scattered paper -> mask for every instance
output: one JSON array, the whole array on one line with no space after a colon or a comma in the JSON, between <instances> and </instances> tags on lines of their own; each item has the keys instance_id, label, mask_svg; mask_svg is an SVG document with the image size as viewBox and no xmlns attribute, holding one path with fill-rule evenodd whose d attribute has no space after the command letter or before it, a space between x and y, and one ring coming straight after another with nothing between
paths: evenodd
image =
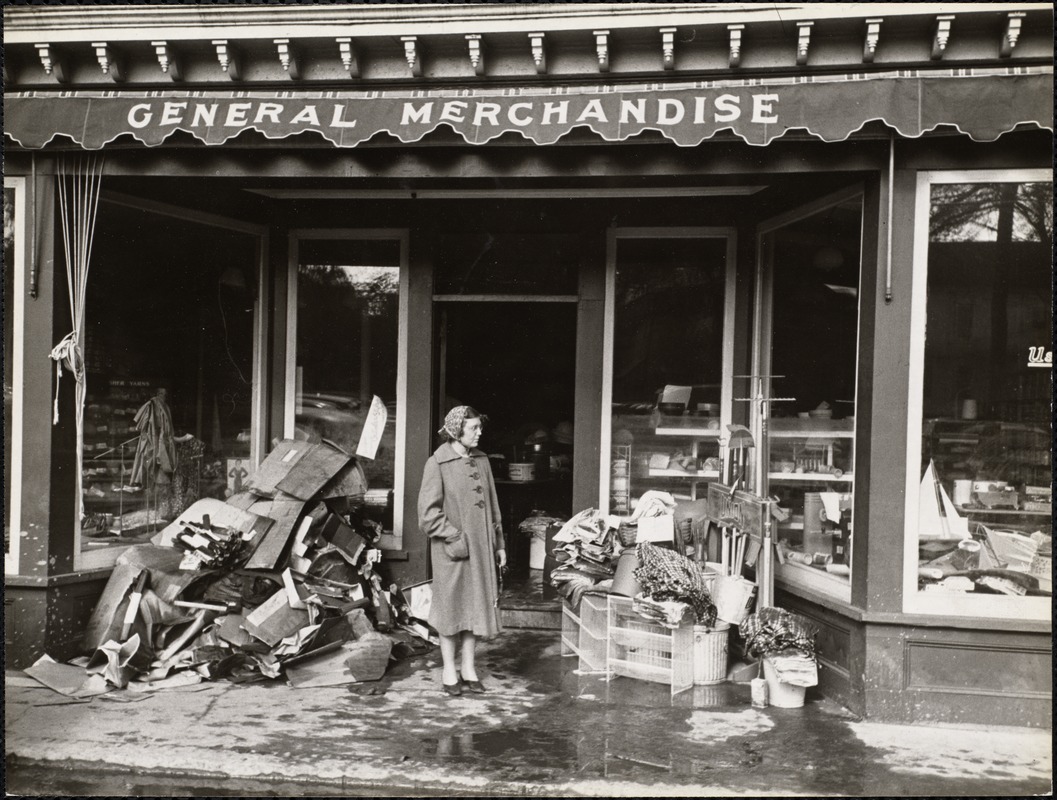
<instances>
[{"instance_id":1,"label":"scattered paper","mask_svg":"<svg viewBox=\"0 0 1057 800\"><path fill-rule=\"evenodd\" d=\"M202 676L193 671L182 671L161 680L145 682L141 681L129 681L127 688L130 693L145 693L202 683Z\"/></svg>"},{"instance_id":2,"label":"scattered paper","mask_svg":"<svg viewBox=\"0 0 1057 800\"><path fill-rule=\"evenodd\" d=\"M409 587L404 590L408 600L411 616L421 620L428 620L431 607L432 595L432 584L428 582Z\"/></svg>"},{"instance_id":3,"label":"scattered paper","mask_svg":"<svg viewBox=\"0 0 1057 800\"><path fill-rule=\"evenodd\" d=\"M388 413L384 403L378 396L373 396L370 408L366 417L356 451L357 456L374 460L386 425Z\"/></svg>"},{"instance_id":4,"label":"scattered paper","mask_svg":"<svg viewBox=\"0 0 1057 800\"><path fill-rule=\"evenodd\" d=\"M110 640L99 647L91 658L86 669L89 674L104 676L106 682L123 689L129 682L131 675L131 670L128 665L140 647L140 638L138 633L132 635L128 641L121 643Z\"/></svg>"},{"instance_id":5,"label":"scattered paper","mask_svg":"<svg viewBox=\"0 0 1057 800\"><path fill-rule=\"evenodd\" d=\"M835 524L839 524L841 519L840 499L841 495L836 492L821 492L820 496L824 509L827 520Z\"/></svg>"},{"instance_id":6,"label":"scattered paper","mask_svg":"<svg viewBox=\"0 0 1057 800\"><path fill-rule=\"evenodd\" d=\"M106 693L111 690L101 675L86 675L84 668L57 662L45 653L33 665L25 669L25 673L37 683L61 694L71 697L87 697Z\"/></svg>"}]
</instances>

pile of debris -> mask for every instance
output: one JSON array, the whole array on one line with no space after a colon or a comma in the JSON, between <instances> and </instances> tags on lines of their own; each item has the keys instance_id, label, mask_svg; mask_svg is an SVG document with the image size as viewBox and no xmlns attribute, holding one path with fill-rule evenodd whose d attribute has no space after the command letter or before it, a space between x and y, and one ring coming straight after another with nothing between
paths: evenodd
<instances>
[{"instance_id":1,"label":"pile of debris","mask_svg":"<svg viewBox=\"0 0 1057 800\"><path fill-rule=\"evenodd\" d=\"M381 678L391 661L429 651L438 640L426 623L430 586L425 584L403 591L379 574L381 526L368 515L366 475L356 458L330 442L279 441L241 492L224 501L204 499L192 505L148 544L134 546L120 556L86 631L87 672L117 687L183 685L204 680L256 681L286 677L294 687L327 686Z\"/></svg>"}]
</instances>

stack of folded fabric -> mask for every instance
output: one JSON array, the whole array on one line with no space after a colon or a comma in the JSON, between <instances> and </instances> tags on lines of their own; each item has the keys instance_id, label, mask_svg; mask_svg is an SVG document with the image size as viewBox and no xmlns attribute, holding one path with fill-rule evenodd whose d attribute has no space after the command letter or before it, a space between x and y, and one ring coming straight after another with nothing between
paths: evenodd
<instances>
[{"instance_id":1,"label":"stack of folded fabric","mask_svg":"<svg viewBox=\"0 0 1057 800\"><path fill-rule=\"evenodd\" d=\"M739 629L746 642L746 653L755 657L778 654L789 655L799 654L814 660L816 652L815 645L816 627L802 616L778 608L766 607L751 615L740 625Z\"/></svg>"},{"instance_id":2,"label":"stack of folded fabric","mask_svg":"<svg viewBox=\"0 0 1057 800\"><path fill-rule=\"evenodd\" d=\"M656 601L674 601L684 603L692 609L697 623L711 626L715 623L716 610L701 569L695 562L673 551L644 542L636 547L640 566L633 572L642 589L642 594Z\"/></svg>"},{"instance_id":3,"label":"stack of folded fabric","mask_svg":"<svg viewBox=\"0 0 1057 800\"><path fill-rule=\"evenodd\" d=\"M689 608L688 604L681 601L665 600L658 600L639 593L633 598L632 607L634 612L667 628L672 629L678 628Z\"/></svg>"},{"instance_id":4,"label":"stack of folded fabric","mask_svg":"<svg viewBox=\"0 0 1057 800\"><path fill-rule=\"evenodd\" d=\"M551 584L575 606L579 603L584 591L591 589L606 590L610 585L615 572L615 530L611 525L612 519L591 508L580 512L567 521L554 538L556 545L553 556L561 563L551 573Z\"/></svg>"}]
</instances>

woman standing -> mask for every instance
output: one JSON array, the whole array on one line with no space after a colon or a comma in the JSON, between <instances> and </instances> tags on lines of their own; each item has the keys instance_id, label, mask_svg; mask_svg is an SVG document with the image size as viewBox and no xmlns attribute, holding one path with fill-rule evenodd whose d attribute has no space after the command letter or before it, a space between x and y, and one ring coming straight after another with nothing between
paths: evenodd
<instances>
[{"instance_id":1,"label":"woman standing","mask_svg":"<svg viewBox=\"0 0 1057 800\"><path fill-rule=\"evenodd\" d=\"M448 413L440 433L447 439L426 462L418 504L420 529L430 538L433 573L433 593L429 621L439 634L443 665L442 680L444 691L451 696L461 695L463 686L475 693L485 692L475 668L476 638L491 638L499 632L497 562L501 569L506 563L505 546L494 482L487 456L476 448L482 432L482 416L470 406L457 406Z\"/></svg>"}]
</instances>

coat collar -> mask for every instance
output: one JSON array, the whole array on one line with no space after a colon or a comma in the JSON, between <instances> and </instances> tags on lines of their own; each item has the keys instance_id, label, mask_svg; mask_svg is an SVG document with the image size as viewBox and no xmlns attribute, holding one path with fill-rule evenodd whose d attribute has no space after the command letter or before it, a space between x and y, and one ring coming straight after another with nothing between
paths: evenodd
<instances>
[{"instance_id":1,"label":"coat collar","mask_svg":"<svg viewBox=\"0 0 1057 800\"><path fill-rule=\"evenodd\" d=\"M463 458L454 449L449 441L439 446L433 455L439 464ZM469 456L472 458L486 457L485 453L479 449L475 448L469 451Z\"/></svg>"}]
</instances>

